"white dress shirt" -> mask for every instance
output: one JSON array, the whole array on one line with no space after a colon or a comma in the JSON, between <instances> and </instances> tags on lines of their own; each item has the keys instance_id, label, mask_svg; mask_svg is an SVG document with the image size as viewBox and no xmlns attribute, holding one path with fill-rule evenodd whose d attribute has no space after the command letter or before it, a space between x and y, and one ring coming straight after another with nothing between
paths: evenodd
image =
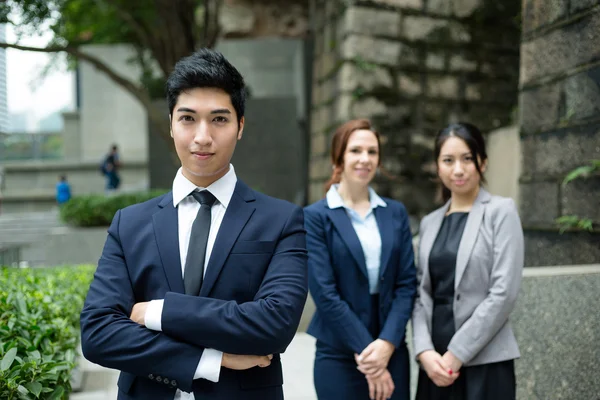
<instances>
[{"instance_id":1,"label":"white dress shirt","mask_svg":"<svg viewBox=\"0 0 600 400\"><path fill-rule=\"evenodd\" d=\"M379 274L381 265L381 238L377 222L373 210L378 207L387 207L387 204L376 193L373 189L369 187L370 208L366 215L362 217L353 209L345 205L343 200L338 191L339 184L334 184L330 188L326 195L328 207L332 209L343 207L351 221L353 227L359 239L363 252L367 269L369 285L369 291L371 295L379 293Z\"/></svg>"},{"instance_id":2,"label":"white dress shirt","mask_svg":"<svg viewBox=\"0 0 600 400\"><path fill-rule=\"evenodd\" d=\"M205 275L217 234L237 183L237 178L233 166L230 164L228 173L206 188L198 187L183 176L181 167L178 171L173 183L173 206L178 209L178 232L182 277L184 276L188 249L192 226L201 205L193 197L189 196L193 191L206 189L215 196L216 200L211 209L211 224L208 237L204 267ZM221 368L222 352L214 349L205 349L194 375L194 379L204 378L213 382L218 382ZM145 314L145 324L147 328L157 331L163 330L161 322L164 299L150 301ZM194 400L194 394L177 390L174 400Z\"/></svg>"}]
</instances>

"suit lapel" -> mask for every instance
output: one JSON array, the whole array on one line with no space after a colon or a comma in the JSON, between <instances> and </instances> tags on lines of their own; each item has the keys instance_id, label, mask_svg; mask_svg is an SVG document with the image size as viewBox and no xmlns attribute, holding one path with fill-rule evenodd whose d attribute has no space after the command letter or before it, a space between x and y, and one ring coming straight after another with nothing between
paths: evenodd
<instances>
[{"instance_id":1,"label":"suit lapel","mask_svg":"<svg viewBox=\"0 0 600 400\"><path fill-rule=\"evenodd\" d=\"M373 210L377 222L381 238L381 246L380 271L379 273L382 277L389 261L392 250L394 238L393 225L393 215L390 207L377 207Z\"/></svg>"},{"instance_id":2,"label":"suit lapel","mask_svg":"<svg viewBox=\"0 0 600 400\"><path fill-rule=\"evenodd\" d=\"M200 292L200 296L208 296L217 279L230 252L240 233L255 210L255 207L250 202L254 201L254 196L250 188L238 180L236 187L223 219L216 238Z\"/></svg>"},{"instance_id":3,"label":"suit lapel","mask_svg":"<svg viewBox=\"0 0 600 400\"><path fill-rule=\"evenodd\" d=\"M352 256L355 260L359 268L367 278L368 276L365 258L359 239L352 225L351 221L343 207L340 207L332 209L327 208L329 217L346 245Z\"/></svg>"},{"instance_id":4,"label":"suit lapel","mask_svg":"<svg viewBox=\"0 0 600 400\"><path fill-rule=\"evenodd\" d=\"M184 288L180 256L178 228L178 215L177 208L173 207L172 192L169 192L159 204L160 210L153 215L153 226L156 240L161 260L170 289L175 292L184 293Z\"/></svg>"},{"instance_id":5,"label":"suit lapel","mask_svg":"<svg viewBox=\"0 0 600 400\"><path fill-rule=\"evenodd\" d=\"M466 268L478 234L484 213L485 208L484 203L488 202L491 195L482 188L480 188L479 193L469 213L459 246L456 262L455 289L457 288L462 278Z\"/></svg>"},{"instance_id":6,"label":"suit lapel","mask_svg":"<svg viewBox=\"0 0 600 400\"><path fill-rule=\"evenodd\" d=\"M446 213L451 202L447 202L445 205L431 214L429 225L425 231L419 233L419 255L423 257L419 261L424 264L421 266L423 275L421 279L421 285L426 278L429 279L429 258L434 242L437 237Z\"/></svg>"}]
</instances>

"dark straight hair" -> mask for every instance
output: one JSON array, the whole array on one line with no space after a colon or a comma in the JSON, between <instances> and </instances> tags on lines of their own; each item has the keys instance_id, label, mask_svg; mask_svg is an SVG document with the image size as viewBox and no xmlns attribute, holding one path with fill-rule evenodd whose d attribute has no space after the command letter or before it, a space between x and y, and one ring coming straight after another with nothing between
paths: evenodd
<instances>
[{"instance_id":1,"label":"dark straight hair","mask_svg":"<svg viewBox=\"0 0 600 400\"><path fill-rule=\"evenodd\" d=\"M441 149L448 138L455 137L462 139L468 147L474 160L475 166L481 178L481 182L486 182L481 170L481 166L480 162L487 160L487 156L483 134L475 125L464 122L457 122L449 125L438 132L435 142L434 156L436 167L440 155ZM451 198L451 191L440 181L441 198L445 202Z\"/></svg>"},{"instance_id":2,"label":"dark straight hair","mask_svg":"<svg viewBox=\"0 0 600 400\"><path fill-rule=\"evenodd\" d=\"M178 61L166 82L166 96L170 115L172 115L179 96L183 92L197 88L215 88L223 90L230 96L232 104L237 114L238 124L244 115L246 95L246 89L244 79L237 69L219 52L211 49L204 48Z\"/></svg>"}]
</instances>

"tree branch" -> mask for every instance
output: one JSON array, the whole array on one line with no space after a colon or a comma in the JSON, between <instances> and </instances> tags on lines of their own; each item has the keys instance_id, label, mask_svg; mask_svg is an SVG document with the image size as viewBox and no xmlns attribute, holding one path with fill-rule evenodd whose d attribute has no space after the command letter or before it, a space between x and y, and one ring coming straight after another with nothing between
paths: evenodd
<instances>
[{"instance_id":1,"label":"tree branch","mask_svg":"<svg viewBox=\"0 0 600 400\"><path fill-rule=\"evenodd\" d=\"M150 51L153 55L158 65L164 74L167 75L170 71L169 65L165 63L164 51L161 48L161 35L152 34L156 27L148 25L147 21L143 21L134 17L130 10L126 10L118 1L110 0L95 0L101 3L106 3L111 6L112 6L118 17L125 23L130 26L139 40L141 45Z\"/></svg>"},{"instance_id":2,"label":"tree branch","mask_svg":"<svg viewBox=\"0 0 600 400\"><path fill-rule=\"evenodd\" d=\"M65 52L72 55L78 59L89 63L109 77L113 81L135 97L147 111L148 117L156 126L164 137L170 138L170 134L168 129L165 125L165 118L161 118L154 105L147 91L140 87L130 80L122 76L116 72L104 62L98 58L94 56L81 51L77 48L72 46L51 46L43 48L0 42L0 48L10 48L18 50L46 53L50 53Z\"/></svg>"},{"instance_id":3,"label":"tree branch","mask_svg":"<svg viewBox=\"0 0 600 400\"><path fill-rule=\"evenodd\" d=\"M123 8L117 1L109 0L103 0L113 7L117 15L122 21L130 26L133 30L142 44L147 48L152 48L146 29L134 18L132 14ZM99 4L104 2L100 0L96 0Z\"/></svg>"}]
</instances>

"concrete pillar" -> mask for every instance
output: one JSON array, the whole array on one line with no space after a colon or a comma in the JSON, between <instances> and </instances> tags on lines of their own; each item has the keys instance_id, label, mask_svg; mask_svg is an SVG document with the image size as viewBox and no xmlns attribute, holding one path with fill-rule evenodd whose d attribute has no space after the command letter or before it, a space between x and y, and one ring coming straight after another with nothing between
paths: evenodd
<instances>
[{"instance_id":1,"label":"concrete pillar","mask_svg":"<svg viewBox=\"0 0 600 400\"><path fill-rule=\"evenodd\" d=\"M64 112L62 114L64 123L63 134L63 155L65 160L80 160L82 155L81 140L81 131L79 112Z\"/></svg>"}]
</instances>

